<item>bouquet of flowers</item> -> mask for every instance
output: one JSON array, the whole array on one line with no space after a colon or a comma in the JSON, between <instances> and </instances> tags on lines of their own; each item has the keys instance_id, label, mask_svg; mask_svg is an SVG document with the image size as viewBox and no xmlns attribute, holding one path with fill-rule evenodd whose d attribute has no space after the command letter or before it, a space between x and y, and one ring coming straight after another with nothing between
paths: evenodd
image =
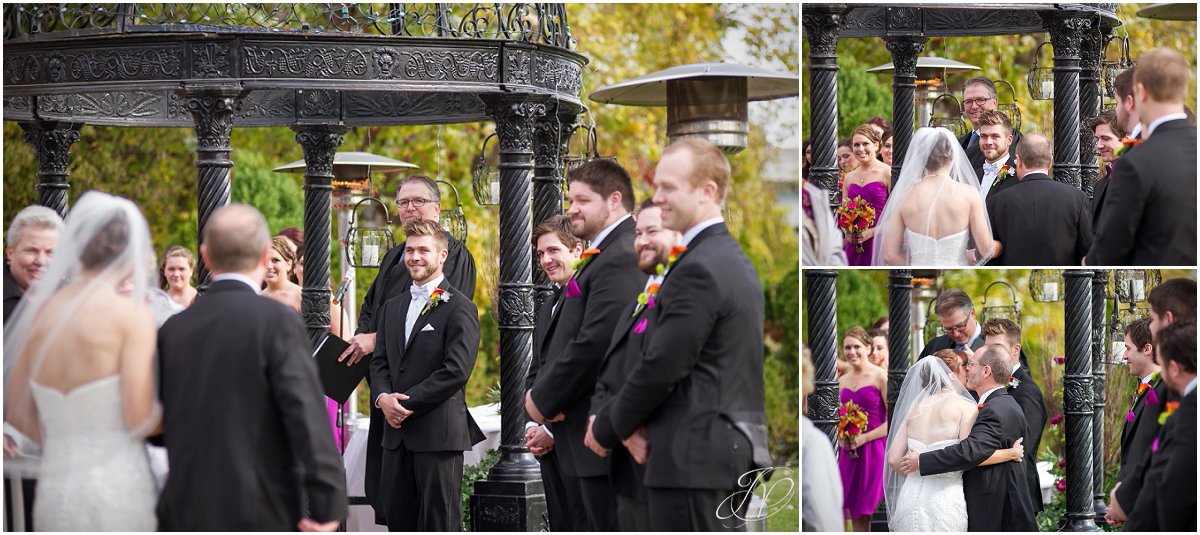
<instances>
[{"instance_id":1,"label":"bouquet of flowers","mask_svg":"<svg viewBox=\"0 0 1200 535\"><path fill-rule=\"evenodd\" d=\"M848 235L860 235L875 224L876 211L870 204L860 196L856 196L847 201L837 209L838 227ZM863 253L863 248L861 242L856 242L856 252Z\"/></svg>"},{"instance_id":2,"label":"bouquet of flowers","mask_svg":"<svg viewBox=\"0 0 1200 535\"><path fill-rule=\"evenodd\" d=\"M839 407L839 421L837 425L838 439L853 443L851 442L864 432L868 422L867 414L863 411L861 407L852 401L847 401ZM851 458L860 458L855 448L850 449Z\"/></svg>"}]
</instances>

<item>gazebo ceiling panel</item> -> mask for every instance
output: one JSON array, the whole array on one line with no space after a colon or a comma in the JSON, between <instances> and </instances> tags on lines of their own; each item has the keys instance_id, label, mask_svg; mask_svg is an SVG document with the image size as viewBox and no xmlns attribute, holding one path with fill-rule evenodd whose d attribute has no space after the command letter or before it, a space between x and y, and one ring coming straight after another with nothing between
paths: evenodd
<instances>
[{"instance_id":1,"label":"gazebo ceiling panel","mask_svg":"<svg viewBox=\"0 0 1200 535\"><path fill-rule=\"evenodd\" d=\"M984 7L965 7L961 4L907 4L886 6L867 4L846 4L847 10L842 16L838 37L878 37L911 35L931 37L944 36L971 36L1016 35L1046 31L1045 24L1039 13L1072 10L1103 17L1108 26L1120 25L1115 15L1115 4L976 4Z\"/></svg>"}]
</instances>

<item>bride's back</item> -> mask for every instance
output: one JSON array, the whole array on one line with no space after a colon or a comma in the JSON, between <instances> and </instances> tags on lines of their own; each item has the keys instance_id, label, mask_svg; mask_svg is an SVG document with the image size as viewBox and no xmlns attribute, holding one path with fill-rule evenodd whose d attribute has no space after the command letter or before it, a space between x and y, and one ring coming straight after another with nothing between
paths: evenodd
<instances>
[{"instance_id":1,"label":"bride's back","mask_svg":"<svg viewBox=\"0 0 1200 535\"><path fill-rule=\"evenodd\" d=\"M967 228L970 221L971 202L970 195L978 195L977 191L969 186L952 181L943 176L925 178L911 188L901 208L901 218L906 229L936 239L940 239L963 231Z\"/></svg>"},{"instance_id":2,"label":"bride's back","mask_svg":"<svg viewBox=\"0 0 1200 535\"><path fill-rule=\"evenodd\" d=\"M911 410L906 421L908 438L915 440L927 445L946 440L958 440L963 418L970 416L969 410L974 408L966 399L954 393L946 392L925 398Z\"/></svg>"}]
</instances>

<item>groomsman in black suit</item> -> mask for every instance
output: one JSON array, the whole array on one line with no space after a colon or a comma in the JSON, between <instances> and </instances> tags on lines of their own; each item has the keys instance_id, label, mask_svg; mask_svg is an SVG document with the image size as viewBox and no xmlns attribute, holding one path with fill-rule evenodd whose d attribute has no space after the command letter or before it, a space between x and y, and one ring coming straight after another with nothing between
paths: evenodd
<instances>
[{"instance_id":1,"label":"groomsman in black suit","mask_svg":"<svg viewBox=\"0 0 1200 535\"><path fill-rule=\"evenodd\" d=\"M978 169L982 168L985 158L980 145L981 118L984 113L990 111L996 111L998 107L998 101L994 82L986 77L977 77L969 79L964 85L962 106L964 115L970 120L973 130L962 137L959 141L964 150L973 168ZM1021 133L1013 128L1011 142L1009 146L1009 154L1014 153L1021 139Z\"/></svg>"},{"instance_id":2,"label":"groomsman in black suit","mask_svg":"<svg viewBox=\"0 0 1200 535\"><path fill-rule=\"evenodd\" d=\"M1114 89L1117 99L1115 110L1121 128L1131 139L1142 139L1142 122L1137 107L1133 92L1134 76L1137 66L1125 70L1114 79Z\"/></svg>"},{"instance_id":3,"label":"groomsman in black suit","mask_svg":"<svg viewBox=\"0 0 1200 535\"><path fill-rule=\"evenodd\" d=\"M660 265L663 269L668 264L672 248L679 246L680 232L663 227L662 209L650 198L643 201L636 212L636 236L634 247L638 256L638 268L649 276L643 291L634 302L628 304L617 326L603 363L595 394L592 398L588 433L585 437L585 444L598 455L607 456L610 451L596 442L590 423L611 401L611 397L628 379L635 366L640 360L646 337L646 332L654 329L651 319L657 304L657 292L664 278L657 272ZM618 522L621 531L647 531L651 529L647 492L644 485L645 465L637 463L622 445L611 450L610 480L617 494Z\"/></svg>"},{"instance_id":4,"label":"groomsman in black suit","mask_svg":"<svg viewBox=\"0 0 1200 535\"><path fill-rule=\"evenodd\" d=\"M1196 532L1197 413L1196 408L1196 326L1192 320L1177 321L1156 332L1154 344L1158 359L1162 367L1162 376L1172 392L1182 398L1173 412L1168 407L1166 420L1152 445L1144 486L1125 524L1126 531L1157 531Z\"/></svg>"},{"instance_id":5,"label":"groomsman in black suit","mask_svg":"<svg viewBox=\"0 0 1200 535\"><path fill-rule=\"evenodd\" d=\"M971 299L962 290L955 288L946 288L938 296L935 302L934 311L945 333L930 340L921 352L921 358L935 353L943 349L976 350L983 346L984 340L981 327L976 318Z\"/></svg>"},{"instance_id":6,"label":"groomsman in black suit","mask_svg":"<svg viewBox=\"0 0 1200 535\"><path fill-rule=\"evenodd\" d=\"M1153 337L1160 329L1176 321L1187 320L1196 321L1197 295L1197 284L1194 279L1176 278L1164 281L1153 289L1147 297L1149 305L1150 330Z\"/></svg>"},{"instance_id":7,"label":"groomsman in black suit","mask_svg":"<svg viewBox=\"0 0 1200 535\"><path fill-rule=\"evenodd\" d=\"M611 451L623 443L635 461L646 464L645 483L653 531L711 531L744 529L744 511L730 510L747 502L729 498L750 490L739 485L739 479L752 470L768 468L772 464L766 445L763 381L763 293L756 271L722 220L720 206L729 186L730 166L723 153L709 142L687 137L666 147L656 170L654 203L661 207L664 227L682 232L681 251L669 263L648 322L642 354L625 382L596 415L592 428L595 442Z\"/></svg>"},{"instance_id":8,"label":"groomsman in black suit","mask_svg":"<svg viewBox=\"0 0 1200 535\"><path fill-rule=\"evenodd\" d=\"M1123 146L1122 140L1126 134L1119 123L1114 110L1105 110L1095 117L1092 122L1092 127L1095 140L1095 147L1102 160L1101 174L1094 186L1091 202L1092 214L1091 218L1093 233L1098 225L1113 164L1116 158L1115 154Z\"/></svg>"},{"instance_id":9,"label":"groomsman in black suit","mask_svg":"<svg viewBox=\"0 0 1200 535\"><path fill-rule=\"evenodd\" d=\"M533 357L525 384L526 392L533 387L539 371L545 364L551 332L551 321L562 304L563 288L575 273L575 265L584 250L584 242L573 234L569 218L560 215L549 218L534 229L532 237L536 260L555 287L552 297L542 304L535 320L533 342ZM555 448L555 438L549 422L542 424L529 420L525 426L526 446L539 459L547 504L550 531L585 531L589 529L586 511L579 486L573 483L568 486L563 470L564 459Z\"/></svg>"},{"instance_id":10,"label":"groomsman in black suit","mask_svg":"<svg viewBox=\"0 0 1200 535\"><path fill-rule=\"evenodd\" d=\"M213 275L210 289L185 310L167 320L159 330L158 345L164 440L171 470L157 508L159 529L169 531L334 531L347 514L346 475L332 436L322 390L303 324L293 309L258 294L271 254L267 225L261 214L246 205L232 205L217 209L205 229L200 254Z\"/></svg>"},{"instance_id":11,"label":"groomsman in black suit","mask_svg":"<svg viewBox=\"0 0 1200 535\"><path fill-rule=\"evenodd\" d=\"M1047 173L1053 161L1053 152L1050 141L1042 134L1031 132L1017 149L1016 161L1017 167L1012 185L989 197L986 202L994 239L1002 243L1001 253L989 264L1001 266L1053 265L1079 265L1091 245L1092 235L1090 202L1081 190L1054 180Z\"/></svg>"},{"instance_id":12,"label":"groomsman in black suit","mask_svg":"<svg viewBox=\"0 0 1200 535\"><path fill-rule=\"evenodd\" d=\"M349 340L350 346L340 358L350 366L375 352L379 311L388 300L407 294L412 283L411 277L403 262L406 243L402 242L385 253L378 272L365 295L360 310L356 334ZM416 220L438 221L441 210L440 193L436 182L424 175L410 175L397 185L396 202L400 223L404 225ZM375 522L380 525L387 524L382 514L383 508L379 500L382 453L381 444L385 422L378 408L371 406L365 467L364 489L366 497L375 511ZM464 244L452 236L448 236L448 254L442 271L453 287L460 289L467 300L472 300L476 282L476 270L474 258Z\"/></svg>"},{"instance_id":13,"label":"groomsman in black suit","mask_svg":"<svg viewBox=\"0 0 1200 535\"><path fill-rule=\"evenodd\" d=\"M1086 260L1087 265L1196 265L1196 128L1190 125L1182 103L1192 76L1189 64L1175 51L1159 47L1141 56L1134 74L1133 92L1138 114L1145 125L1142 142L1117 160L1105 196L1105 205L1094 242Z\"/></svg>"},{"instance_id":14,"label":"groomsman in black suit","mask_svg":"<svg viewBox=\"0 0 1200 535\"><path fill-rule=\"evenodd\" d=\"M1019 405L1024 416L1025 428L1023 445L1025 458L1023 463L1029 488L1029 494L1035 515L1043 510L1042 498L1037 467L1037 453L1048 415L1041 389L1034 380L1027 365L1022 365L1021 328L1013 321L1003 318L993 318L986 321L983 328L986 345L996 345L1006 350L1010 358L1012 380L1007 381L1006 387L1009 393Z\"/></svg>"},{"instance_id":15,"label":"groomsman in black suit","mask_svg":"<svg viewBox=\"0 0 1200 535\"><path fill-rule=\"evenodd\" d=\"M975 170L979 182L982 199L986 201L996 194L1017 182L1005 179L1016 175L1015 151L1011 150L1013 137L1011 121L1004 113L994 110L983 112L980 116L977 124L979 137L978 146L983 158ZM1006 165L1007 169L1003 178L999 175Z\"/></svg>"},{"instance_id":16,"label":"groomsman in black suit","mask_svg":"<svg viewBox=\"0 0 1200 535\"><path fill-rule=\"evenodd\" d=\"M450 284L441 270L448 255L448 236L436 221L416 220L405 225L404 263L413 281L408 294L389 300L379 312L376 350L370 362L370 381L373 404L382 410L387 426L384 430L380 496L389 531L461 531L461 483L463 471L463 452L485 438L466 408L464 388L474 368L480 334L476 307L467 296Z\"/></svg>"},{"instance_id":17,"label":"groomsman in black suit","mask_svg":"<svg viewBox=\"0 0 1200 535\"><path fill-rule=\"evenodd\" d=\"M940 450L919 454L911 449L902 461L900 471L905 474L916 470L923 476L959 471L963 471L963 489L966 500L969 531L1037 531L1034 512L1026 479L1026 469L1021 463L1007 462L985 466L978 466L998 449L1011 447L1025 432L1024 417L1020 406L1004 388L1011 373L1010 355L1002 347L990 345L968 359L968 386L980 393L979 413L968 437L959 443Z\"/></svg>"},{"instance_id":18,"label":"groomsman in black suit","mask_svg":"<svg viewBox=\"0 0 1200 535\"><path fill-rule=\"evenodd\" d=\"M593 160L572 171L568 176L570 208L567 213L570 218L574 235L589 241L576 272L564 287L562 302L551 317L551 335L545 349L545 361L526 397L526 412L536 422L554 421L552 428L567 484L577 484L583 499L591 531L612 531L617 529L616 499L608 480L608 461L584 446L590 404L603 358L621 314L642 289L645 277L638 268L633 252L634 222L630 214L634 205L631 178L620 165L609 160Z\"/></svg>"}]
</instances>

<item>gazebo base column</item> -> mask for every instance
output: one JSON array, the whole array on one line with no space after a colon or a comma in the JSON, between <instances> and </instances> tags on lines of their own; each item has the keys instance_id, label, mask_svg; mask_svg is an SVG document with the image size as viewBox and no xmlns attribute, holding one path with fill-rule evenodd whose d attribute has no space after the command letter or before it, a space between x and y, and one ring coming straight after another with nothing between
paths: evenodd
<instances>
[{"instance_id":1,"label":"gazebo base column","mask_svg":"<svg viewBox=\"0 0 1200 535\"><path fill-rule=\"evenodd\" d=\"M1092 295L1092 272L1087 270L1069 270L1064 273L1066 285L1065 317L1066 353L1063 398L1066 421L1066 457L1066 531L1098 531L1093 510L1092 451L1093 384L1091 351Z\"/></svg>"},{"instance_id":2,"label":"gazebo base column","mask_svg":"<svg viewBox=\"0 0 1200 535\"><path fill-rule=\"evenodd\" d=\"M192 85L185 90L187 110L192 114L197 140L198 229L197 252L202 241L206 225L214 212L229 203L230 193L230 178L233 162L230 158L231 147L230 142L235 111L244 92L239 85ZM198 262L196 268L197 289L202 293L207 290L211 275L203 262Z\"/></svg>"},{"instance_id":3,"label":"gazebo base column","mask_svg":"<svg viewBox=\"0 0 1200 535\"><path fill-rule=\"evenodd\" d=\"M533 226L540 224L550 218L563 213L564 196L562 187L565 171L562 160L566 153L566 142L576 121L576 116L547 116L535 122L534 171L532 180L533 194ZM535 311L540 309L543 302L553 294L553 286L533 257L532 269L534 285Z\"/></svg>"},{"instance_id":4,"label":"gazebo base column","mask_svg":"<svg viewBox=\"0 0 1200 535\"><path fill-rule=\"evenodd\" d=\"M315 344L330 329L330 305L331 293L329 286L331 248L330 237L331 231L333 166L336 150L342 144L347 128L341 125L323 125L294 126L297 142L302 146L306 167L304 178L304 242L305 276L303 281L301 314L311 342Z\"/></svg>"},{"instance_id":5,"label":"gazebo base column","mask_svg":"<svg viewBox=\"0 0 1200 535\"><path fill-rule=\"evenodd\" d=\"M79 131L81 124L52 121L35 121L18 123L24 131L24 140L34 146L38 167L38 181L39 203L56 211L61 217L65 218L68 210L68 195L70 187L68 180L69 151L72 145L80 139Z\"/></svg>"},{"instance_id":6,"label":"gazebo base column","mask_svg":"<svg viewBox=\"0 0 1200 535\"><path fill-rule=\"evenodd\" d=\"M802 19L810 44L810 51L807 65L811 74L809 95L812 151L812 163L808 179L828 193L828 202L835 205L839 193L838 188L839 175L836 158L838 123L837 94L838 90L837 75L838 68L836 48L841 20L845 5L825 5L813 4L805 9Z\"/></svg>"},{"instance_id":7,"label":"gazebo base column","mask_svg":"<svg viewBox=\"0 0 1200 535\"><path fill-rule=\"evenodd\" d=\"M836 447L835 433L838 420L838 410L839 400L837 374L837 316L836 283L838 272L833 270L806 270L804 274L808 315L808 337L813 356L815 376L815 392L809 396L807 416L812 420L815 426L827 435L832 444Z\"/></svg>"}]
</instances>

